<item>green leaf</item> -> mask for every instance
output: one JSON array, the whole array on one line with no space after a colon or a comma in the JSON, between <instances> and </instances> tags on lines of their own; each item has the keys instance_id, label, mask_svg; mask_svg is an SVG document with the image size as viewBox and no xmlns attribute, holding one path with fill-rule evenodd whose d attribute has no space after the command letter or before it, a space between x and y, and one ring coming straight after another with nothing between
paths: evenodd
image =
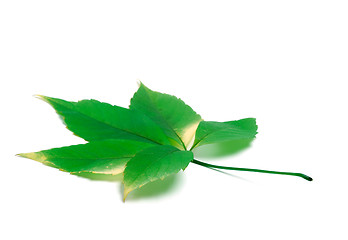
<instances>
[{"instance_id":1,"label":"green leaf","mask_svg":"<svg viewBox=\"0 0 348 240\"><path fill-rule=\"evenodd\" d=\"M151 90L141 83L138 90L131 99L130 110L94 100L84 100L77 102L71 102L60 99L43 96L37 96L47 102L54 108L65 124L74 134L90 142L89 143L45 150L37 152L17 154L23 157L32 159L63 171L91 178L100 175L105 179L123 172L124 196L124 201L130 192L150 182L158 180L186 169L190 162L207 168L275 174L301 177L309 181L314 180L305 174L293 172L287 172L213 165L194 159L192 149L203 145L224 142L241 143L243 139L250 143L258 132L255 118L248 118L235 121L221 122L203 121L201 117L180 99L170 95L157 92ZM192 145L190 152L186 150Z\"/></svg>"},{"instance_id":2,"label":"green leaf","mask_svg":"<svg viewBox=\"0 0 348 240\"><path fill-rule=\"evenodd\" d=\"M20 156L35 160L49 166L54 167L66 172L75 173L88 172L93 173L112 174L114 175L123 172L126 163L138 152L144 149L152 146L156 146L155 144L137 141L120 139L122 140L109 139L111 140L106 140L91 142L89 143L59 148L55 148L38 152L17 154Z\"/></svg>"},{"instance_id":3,"label":"green leaf","mask_svg":"<svg viewBox=\"0 0 348 240\"><path fill-rule=\"evenodd\" d=\"M124 177L123 181L124 185L124 201L128 194L135 189L140 187L148 183L159 179L163 179L168 176L175 173L179 172L181 169L185 169L188 165L193 159L193 153L190 151L182 151L172 146L156 146L144 149L138 153L128 162L124 171Z\"/></svg>"},{"instance_id":4,"label":"green leaf","mask_svg":"<svg viewBox=\"0 0 348 240\"><path fill-rule=\"evenodd\" d=\"M182 100L174 96L153 91L146 87L144 84L140 83L138 91L136 92L131 100L130 109L134 109L140 111L149 117L160 126L170 139L172 145L179 147L186 150L187 146L192 142L195 132L200 121L202 121L201 117L189 106L185 104Z\"/></svg>"},{"instance_id":5,"label":"green leaf","mask_svg":"<svg viewBox=\"0 0 348 240\"><path fill-rule=\"evenodd\" d=\"M39 95L38 97L50 104L60 116L68 129L72 131L76 135L88 141L92 141L110 139L125 139L148 142L153 142L159 144L169 144L169 141L161 128L156 125L153 121L143 114L135 110L131 110L95 100L84 100L77 102L71 102L56 98L53 98Z\"/></svg>"},{"instance_id":6,"label":"green leaf","mask_svg":"<svg viewBox=\"0 0 348 240\"><path fill-rule=\"evenodd\" d=\"M254 139L257 132L256 118L247 118L242 120L224 122L202 121L199 125L196 132L195 139L194 143L191 149L202 145L215 143L233 140L246 139Z\"/></svg>"}]
</instances>

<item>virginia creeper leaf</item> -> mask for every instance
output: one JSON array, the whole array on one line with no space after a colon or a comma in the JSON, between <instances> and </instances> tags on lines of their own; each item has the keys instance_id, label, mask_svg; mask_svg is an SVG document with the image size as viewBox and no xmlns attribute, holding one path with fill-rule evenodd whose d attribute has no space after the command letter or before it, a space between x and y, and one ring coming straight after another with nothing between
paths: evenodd
<instances>
[{"instance_id":1,"label":"virginia creeper leaf","mask_svg":"<svg viewBox=\"0 0 348 240\"><path fill-rule=\"evenodd\" d=\"M19 154L19 156L26 157L70 173L83 173L81 172L116 175L123 172L124 194L124 201L130 192L150 182L161 179L185 169L191 162L208 168L277 174L297 176L312 182L312 178L301 173L284 172L254 169L219 166L199 161L193 158L192 149L203 145L236 140L253 140L257 132L256 119L248 118L235 121L221 122L203 121L201 117L180 99L174 96L153 91L141 83L131 102L129 109L124 108L93 100L84 100L77 102L71 102L56 98L38 96L50 104L60 116L68 129L78 136L90 142L89 143L28 153ZM191 146L190 151L186 151Z\"/></svg>"},{"instance_id":2,"label":"virginia creeper leaf","mask_svg":"<svg viewBox=\"0 0 348 240\"><path fill-rule=\"evenodd\" d=\"M26 153L18 154L20 156L35 160L49 166L54 167L66 172L75 173L88 172L95 173L110 174L115 175L123 172L126 163L139 151L152 146L156 146L155 144L138 141L119 139L106 140L96 141L84 144L75 145L64 147L45 150L38 152Z\"/></svg>"},{"instance_id":3,"label":"virginia creeper leaf","mask_svg":"<svg viewBox=\"0 0 348 240\"><path fill-rule=\"evenodd\" d=\"M172 145L186 149L189 144L192 140L195 132L200 121L202 121L201 117L189 106L185 104L182 100L174 96L153 91L146 87L144 84L140 83L138 91L136 92L131 100L130 109L135 109L145 114L149 117L161 127L169 138L170 138Z\"/></svg>"},{"instance_id":4,"label":"virginia creeper leaf","mask_svg":"<svg viewBox=\"0 0 348 240\"><path fill-rule=\"evenodd\" d=\"M257 132L256 118L247 118L242 120L224 122L202 121L199 125L196 132L195 137L194 143L191 149L202 145L215 143L227 141L231 140L248 139L254 139Z\"/></svg>"},{"instance_id":5,"label":"virginia creeper leaf","mask_svg":"<svg viewBox=\"0 0 348 240\"><path fill-rule=\"evenodd\" d=\"M88 141L102 140L107 139L125 139L149 142L154 142L160 144L169 144L169 141L161 128L156 125L153 121L143 114L135 110L131 110L95 100L84 100L77 102L71 102L60 99L43 96L37 96L40 98L50 104L60 116L68 129L72 131L76 135Z\"/></svg>"},{"instance_id":6,"label":"virginia creeper leaf","mask_svg":"<svg viewBox=\"0 0 348 240\"><path fill-rule=\"evenodd\" d=\"M144 185L148 183L159 179L163 179L168 176L175 173L179 172L181 169L185 169L188 165L193 159L193 153L190 151L181 151L173 146L166 145L168 146L156 146L145 149L137 153L133 158L129 160L124 171L124 177L123 181L124 185L124 200L131 191Z\"/></svg>"}]
</instances>

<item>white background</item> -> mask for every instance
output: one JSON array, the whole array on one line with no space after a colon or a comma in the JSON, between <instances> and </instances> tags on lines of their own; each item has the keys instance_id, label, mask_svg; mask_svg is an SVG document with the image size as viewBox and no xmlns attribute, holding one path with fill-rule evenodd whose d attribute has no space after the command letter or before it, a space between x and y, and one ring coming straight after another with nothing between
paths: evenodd
<instances>
[{"instance_id":1,"label":"white background","mask_svg":"<svg viewBox=\"0 0 348 240\"><path fill-rule=\"evenodd\" d=\"M347 239L347 157L347 115L348 17L348 1L293 1L73 1L27 1L3 0L0 4L1 153L0 196L1 239L256 239ZM251 148L236 155L212 159L202 156L200 160L222 165L302 172L314 177L313 183L299 178L256 173L230 172L234 177L191 164L185 172L166 182L167 188L160 185L154 190L144 188L130 196L128 202L122 203L121 182L93 181L64 173L27 159L15 157L16 153L34 151L85 142L67 131L50 106L32 97L34 93L71 100L93 98L126 107L137 88L138 79L154 90L176 95L181 98L206 120L224 121L256 116L259 127L259 133Z\"/></svg>"}]
</instances>

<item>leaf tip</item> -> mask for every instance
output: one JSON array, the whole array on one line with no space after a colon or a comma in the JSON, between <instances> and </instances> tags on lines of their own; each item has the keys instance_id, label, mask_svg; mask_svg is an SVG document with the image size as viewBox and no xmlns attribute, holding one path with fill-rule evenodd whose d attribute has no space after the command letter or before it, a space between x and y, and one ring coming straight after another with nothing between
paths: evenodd
<instances>
[{"instance_id":1,"label":"leaf tip","mask_svg":"<svg viewBox=\"0 0 348 240\"><path fill-rule=\"evenodd\" d=\"M48 102L49 98L49 97L43 95L35 94L32 96L43 101Z\"/></svg>"},{"instance_id":2,"label":"leaf tip","mask_svg":"<svg viewBox=\"0 0 348 240\"><path fill-rule=\"evenodd\" d=\"M128 195L128 194L132 191L126 188L124 190L123 198L123 202L125 202Z\"/></svg>"},{"instance_id":3,"label":"leaf tip","mask_svg":"<svg viewBox=\"0 0 348 240\"><path fill-rule=\"evenodd\" d=\"M40 99L44 98L44 96L39 94L34 94L33 97Z\"/></svg>"},{"instance_id":4,"label":"leaf tip","mask_svg":"<svg viewBox=\"0 0 348 240\"><path fill-rule=\"evenodd\" d=\"M16 156L17 156L30 159L43 163L44 163L46 159L47 159L43 153L39 152L33 152L29 153L24 153L16 154Z\"/></svg>"},{"instance_id":5,"label":"leaf tip","mask_svg":"<svg viewBox=\"0 0 348 240\"><path fill-rule=\"evenodd\" d=\"M143 84L141 80L139 79L137 79L137 83L138 87L142 86Z\"/></svg>"}]
</instances>

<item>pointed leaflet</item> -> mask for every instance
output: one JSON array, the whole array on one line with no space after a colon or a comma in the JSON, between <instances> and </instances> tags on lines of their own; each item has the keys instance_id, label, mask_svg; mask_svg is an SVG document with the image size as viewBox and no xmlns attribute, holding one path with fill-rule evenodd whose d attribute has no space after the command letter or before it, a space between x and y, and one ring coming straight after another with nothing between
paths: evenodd
<instances>
[{"instance_id":1,"label":"pointed leaflet","mask_svg":"<svg viewBox=\"0 0 348 240\"><path fill-rule=\"evenodd\" d=\"M43 96L37 96L51 105L61 117L66 126L70 130L76 135L88 141L102 140L107 139L127 139L148 142L154 142L160 144L167 144L170 142L163 132L153 121L143 114L137 111L123 108L94 100L84 100L77 102L71 102L60 99Z\"/></svg>"},{"instance_id":2,"label":"pointed leaflet","mask_svg":"<svg viewBox=\"0 0 348 240\"><path fill-rule=\"evenodd\" d=\"M57 168L63 171L74 173L87 172L107 174L118 174L123 172L126 163L139 151L152 146L156 146L155 144L137 141L127 140L119 139L121 140L112 139L108 140L98 141L77 145L40 151L41 152L26 153L18 154L20 156L35 160L49 166Z\"/></svg>"},{"instance_id":3,"label":"pointed leaflet","mask_svg":"<svg viewBox=\"0 0 348 240\"><path fill-rule=\"evenodd\" d=\"M242 120L224 122L202 121L199 125L196 132L195 139L194 143L191 149L202 145L221 142L225 141L243 139L253 139L257 133L257 127L255 118L240 119Z\"/></svg>"},{"instance_id":4,"label":"pointed leaflet","mask_svg":"<svg viewBox=\"0 0 348 240\"><path fill-rule=\"evenodd\" d=\"M151 90L141 83L139 88L131 100L130 109L135 109L145 114L160 126L166 134L171 139L171 143L176 146L180 146L185 149L193 138L197 127L200 121L202 121L201 117L182 101L174 96L157 92Z\"/></svg>"},{"instance_id":5,"label":"pointed leaflet","mask_svg":"<svg viewBox=\"0 0 348 240\"><path fill-rule=\"evenodd\" d=\"M138 153L128 162L124 171L124 200L131 191L144 185L155 180L162 179L170 175L178 172L182 169L185 169L188 165L193 159L193 153L189 151L181 151L173 146L166 145L168 146L158 146L147 148L143 150Z\"/></svg>"}]
</instances>

